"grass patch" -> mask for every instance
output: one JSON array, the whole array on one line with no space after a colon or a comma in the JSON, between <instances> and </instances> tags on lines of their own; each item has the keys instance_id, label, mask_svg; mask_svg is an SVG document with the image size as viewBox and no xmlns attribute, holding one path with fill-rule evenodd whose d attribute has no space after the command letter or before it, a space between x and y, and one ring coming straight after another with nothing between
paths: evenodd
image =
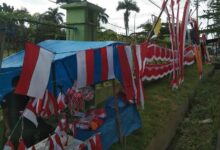
<instances>
[{"instance_id":1,"label":"grass patch","mask_svg":"<svg viewBox=\"0 0 220 150\"><path fill-rule=\"evenodd\" d=\"M151 82L145 83L144 91L146 100L145 103L145 110L139 110L141 116L142 122L142 127L134 133L127 137L127 141L126 150L144 150L152 139L157 133L158 129L159 131L163 125L168 119L169 113L177 111L177 106L182 104L182 102L186 100L192 94L194 89L198 82L198 75L196 65L192 65L194 66L186 67L185 72L185 80L182 86L178 90L172 91L169 86L169 77L155 81ZM121 146L118 142L111 147L111 150L119 150L123 148ZM210 71L212 67L204 65L205 72Z\"/></svg>"},{"instance_id":2,"label":"grass patch","mask_svg":"<svg viewBox=\"0 0 220 150\"><path fill-rule=\"evenodd\" d=\"M196 89L196 95L193 101L192 108L178 130L178 134L175 141L172 146L170 150L198 150L196 149L203 150L212 150L216 149L216 147L217 133L220 126L220 103L219 99L220 93L219 87L220 89L220 79L219 81L220 72L216 71L213 77L212 77L208 79ZM210 121L212 122L206 123L201 122L208 119L212 120Z\"/></svg>"}]
</instances>

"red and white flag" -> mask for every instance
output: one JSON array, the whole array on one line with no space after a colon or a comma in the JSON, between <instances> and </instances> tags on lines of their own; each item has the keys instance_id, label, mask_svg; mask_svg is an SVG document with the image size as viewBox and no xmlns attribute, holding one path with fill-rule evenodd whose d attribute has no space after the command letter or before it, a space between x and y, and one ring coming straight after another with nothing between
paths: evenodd
<instances>
[{"instance_id":1,"label":"red and white flag","mask_svg":"<svg viewBox=\"0 0 220 150\"><path fill-rule=\"evenodd\" d=\"M54 143L54 150L64 150L63 146L61 142L61 140L58 134L55 134L53 141Z\"/></svg>"},{"instance_id":2,"label":"red and white flag","mask_svg":"<svg viewBox=\"0 0 220 150\"><path fill-rule=\"evenodd\" d=\"M62 110L66 108L65 97L65 95L64 94L60 92L57 99L58 104L59 108L59 110Z\"/></svg>"},{"instance_id":3,"label":"red and white flag","mask_svg":"<svg viewBox=\"0 0 220 150\"><path fill-rule=\"evenodd\" d=\"M74 138L76 135L76 122L74 122L69 124L69 128L72 132Z\"/></svg>"},{"instance_id":4,"label":"red and white flag","mask_svg":"<svg viewBox=\"0 0 220 150\"><path fill-rule=\"evenodd\" d=\"M134 56L133 54L134 58L134 67L136 79L135 80L136 85L137 89L136 103L139 104L141 104L142 109L144 109L144 97L143 86L142 81L143 65L143 60L141 56L142 55L141 50L141 46L139 45L137 45L135 49Z\"/></svg>"},{"instance_id":5,"label":"red and white flag","mask_svg":"<svg viewBox=\"0 0 220 150\"><path fill-rule=\"evenodd\" d=\"M14 146L11 140L8 140L5 145L3 149L4 150L14 150Z\"/></svg>"},{"instance_id":6,"label":"red and white flag","mask_svg":"<svg viewBox=\"0 0 220 150\"><path fill-rule=\"evenodd\" d=\"M40 115L41 112L43 107L43 101L44 103L43 99L38 99L38 101L37 101L35 109L37 114Z\"/></svg>"},{"instance_id":7,"label":"red and white flag","mask_svg":"<svg viewBox=\"0 0 220 150\"><path fill-rule=\"evenodd\" d=\"M23 139L20 139L18 147L18 150L27 150L27 148L25 144Z\"/></svg>"},{"instance_id":8,"label":"red and white flag","mask_svg":"<svg viewBox=\"0 0 220 150\"><path fill-rule=\"evenodd\" d=\"M101 141L100 134L96 134L96 135L90 138L87 142L88 150L102 150L102 146Z\"/></svg>"},{"instance_id":9,"label":"red and white flag","mask_svg":"<svg viewBox=\"0 0 220 150\"><path fill-rule=\"evenodd\" d=\"M54 57L54 54L45 49L33 44L29 43L28 42L25 46L25 53L23 66L21 75L20 79L16 88L16 93L29 96L32 97L38 98L42 98L46 89L48 83L50 72L51 65Z\"/></svg>"},{"instance_id":10,"label":"red and white flag","mask_svg":"<svg viewBox=\"0 0 220 150\"><path fill-rule=\"evenodd\" d=\"M38 124L36 113L34 108L36 104L37 99L33 100L30 100L27 105L23 113L23 117L28 118L26 119L30 120L37 128Z\"/></svg>"},{"instance_id":11,"label":"red and white flag","mask_svg":"<svg viewBox=\"0 0 220 150\"><path fill-rule=\"evenodd\" d=\"M44 118L47 118L51 116L52 115L57 115L58 113L58 104L55 97L47 90L46 89L45 94L43 98L43 104L42 109L40 113L40 116Z\"/></svg>"}]
</instances>

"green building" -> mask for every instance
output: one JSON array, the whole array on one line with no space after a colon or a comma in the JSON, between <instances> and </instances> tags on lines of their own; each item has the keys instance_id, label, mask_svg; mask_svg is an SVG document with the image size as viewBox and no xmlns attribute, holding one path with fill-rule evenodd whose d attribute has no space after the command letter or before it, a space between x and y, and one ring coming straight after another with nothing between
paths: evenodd
<instances>
[{"instance_id":1,"label":"green building","mask_svg":"<svg viewBox=\"0 0 220 150\"><path fill-rule=\"evenodd\" d=\"M66 9L67 13L67 20L66 18L67 25L73 26L77 28L75 29L77 30L67 29L66 34L66 39L69 40L91 41L97 40L96 39L96 30L98 23L98 16L100 12L103 12L103 8L93 4L86 1L80 1L82 2L77 2L66 4L61 6L61 8Z\"/></svg>"}]
</instances>

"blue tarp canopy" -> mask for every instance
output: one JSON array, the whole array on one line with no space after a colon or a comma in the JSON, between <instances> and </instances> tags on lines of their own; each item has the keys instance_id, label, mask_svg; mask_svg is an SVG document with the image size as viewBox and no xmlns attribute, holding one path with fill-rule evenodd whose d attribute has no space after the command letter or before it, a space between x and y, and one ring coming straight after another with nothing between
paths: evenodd
<instances>
[{"instance_id":1,"label":"blue tarp canopy","mask_svg":"<svg viewBox=\"0 0 220 150\"><path fill-rule=\"evenodd\" d=\"M75 78L75 74L76 74L75 70L74 65L77 62L74 62L74 56L77 52L90 49L96 49L112 45L114 46L118 45L123 44L122 42L106 41L94 41L89 42L79 41L55 40L47 40L37 44L40 46L54 53L55 55L53 64L55 64L54 71L56 79L56 85L62 85L64 89L65 90L70 87L71 87ZM4 59L3 58L2 67L0 71L0 102L1 100L4 95L12 90L11 82L12 78L20 74L23 63L24 54L24 50L21 51ZM54 80L51 72L50 77L50 79L48 85L48 89L52 91L53 93L53 88ZM55 95L58 93L54 93Z\"/></svg>"}]
</instances>

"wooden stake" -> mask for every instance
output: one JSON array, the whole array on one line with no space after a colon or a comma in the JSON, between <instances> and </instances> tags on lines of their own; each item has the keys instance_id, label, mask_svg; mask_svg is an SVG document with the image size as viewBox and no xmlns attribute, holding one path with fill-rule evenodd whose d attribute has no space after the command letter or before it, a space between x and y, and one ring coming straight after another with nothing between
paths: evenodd
<instances>
[{"instance_id":1,"label":"wooden stake","mask_svg":"<svg viewBox=\"0 0 220 150\"><path fill-rule=\"evenodd\" d=\"M121 122L119 108L118 103L118 99L114 96L116 95L115 84L114 80L112 80L113 91L114 97L114 105L116 117L115 119L116 123L116 126L118 130L119 138L120 143L123 145L123 137L121 127Z\"/></svg>"}]
</instances>

